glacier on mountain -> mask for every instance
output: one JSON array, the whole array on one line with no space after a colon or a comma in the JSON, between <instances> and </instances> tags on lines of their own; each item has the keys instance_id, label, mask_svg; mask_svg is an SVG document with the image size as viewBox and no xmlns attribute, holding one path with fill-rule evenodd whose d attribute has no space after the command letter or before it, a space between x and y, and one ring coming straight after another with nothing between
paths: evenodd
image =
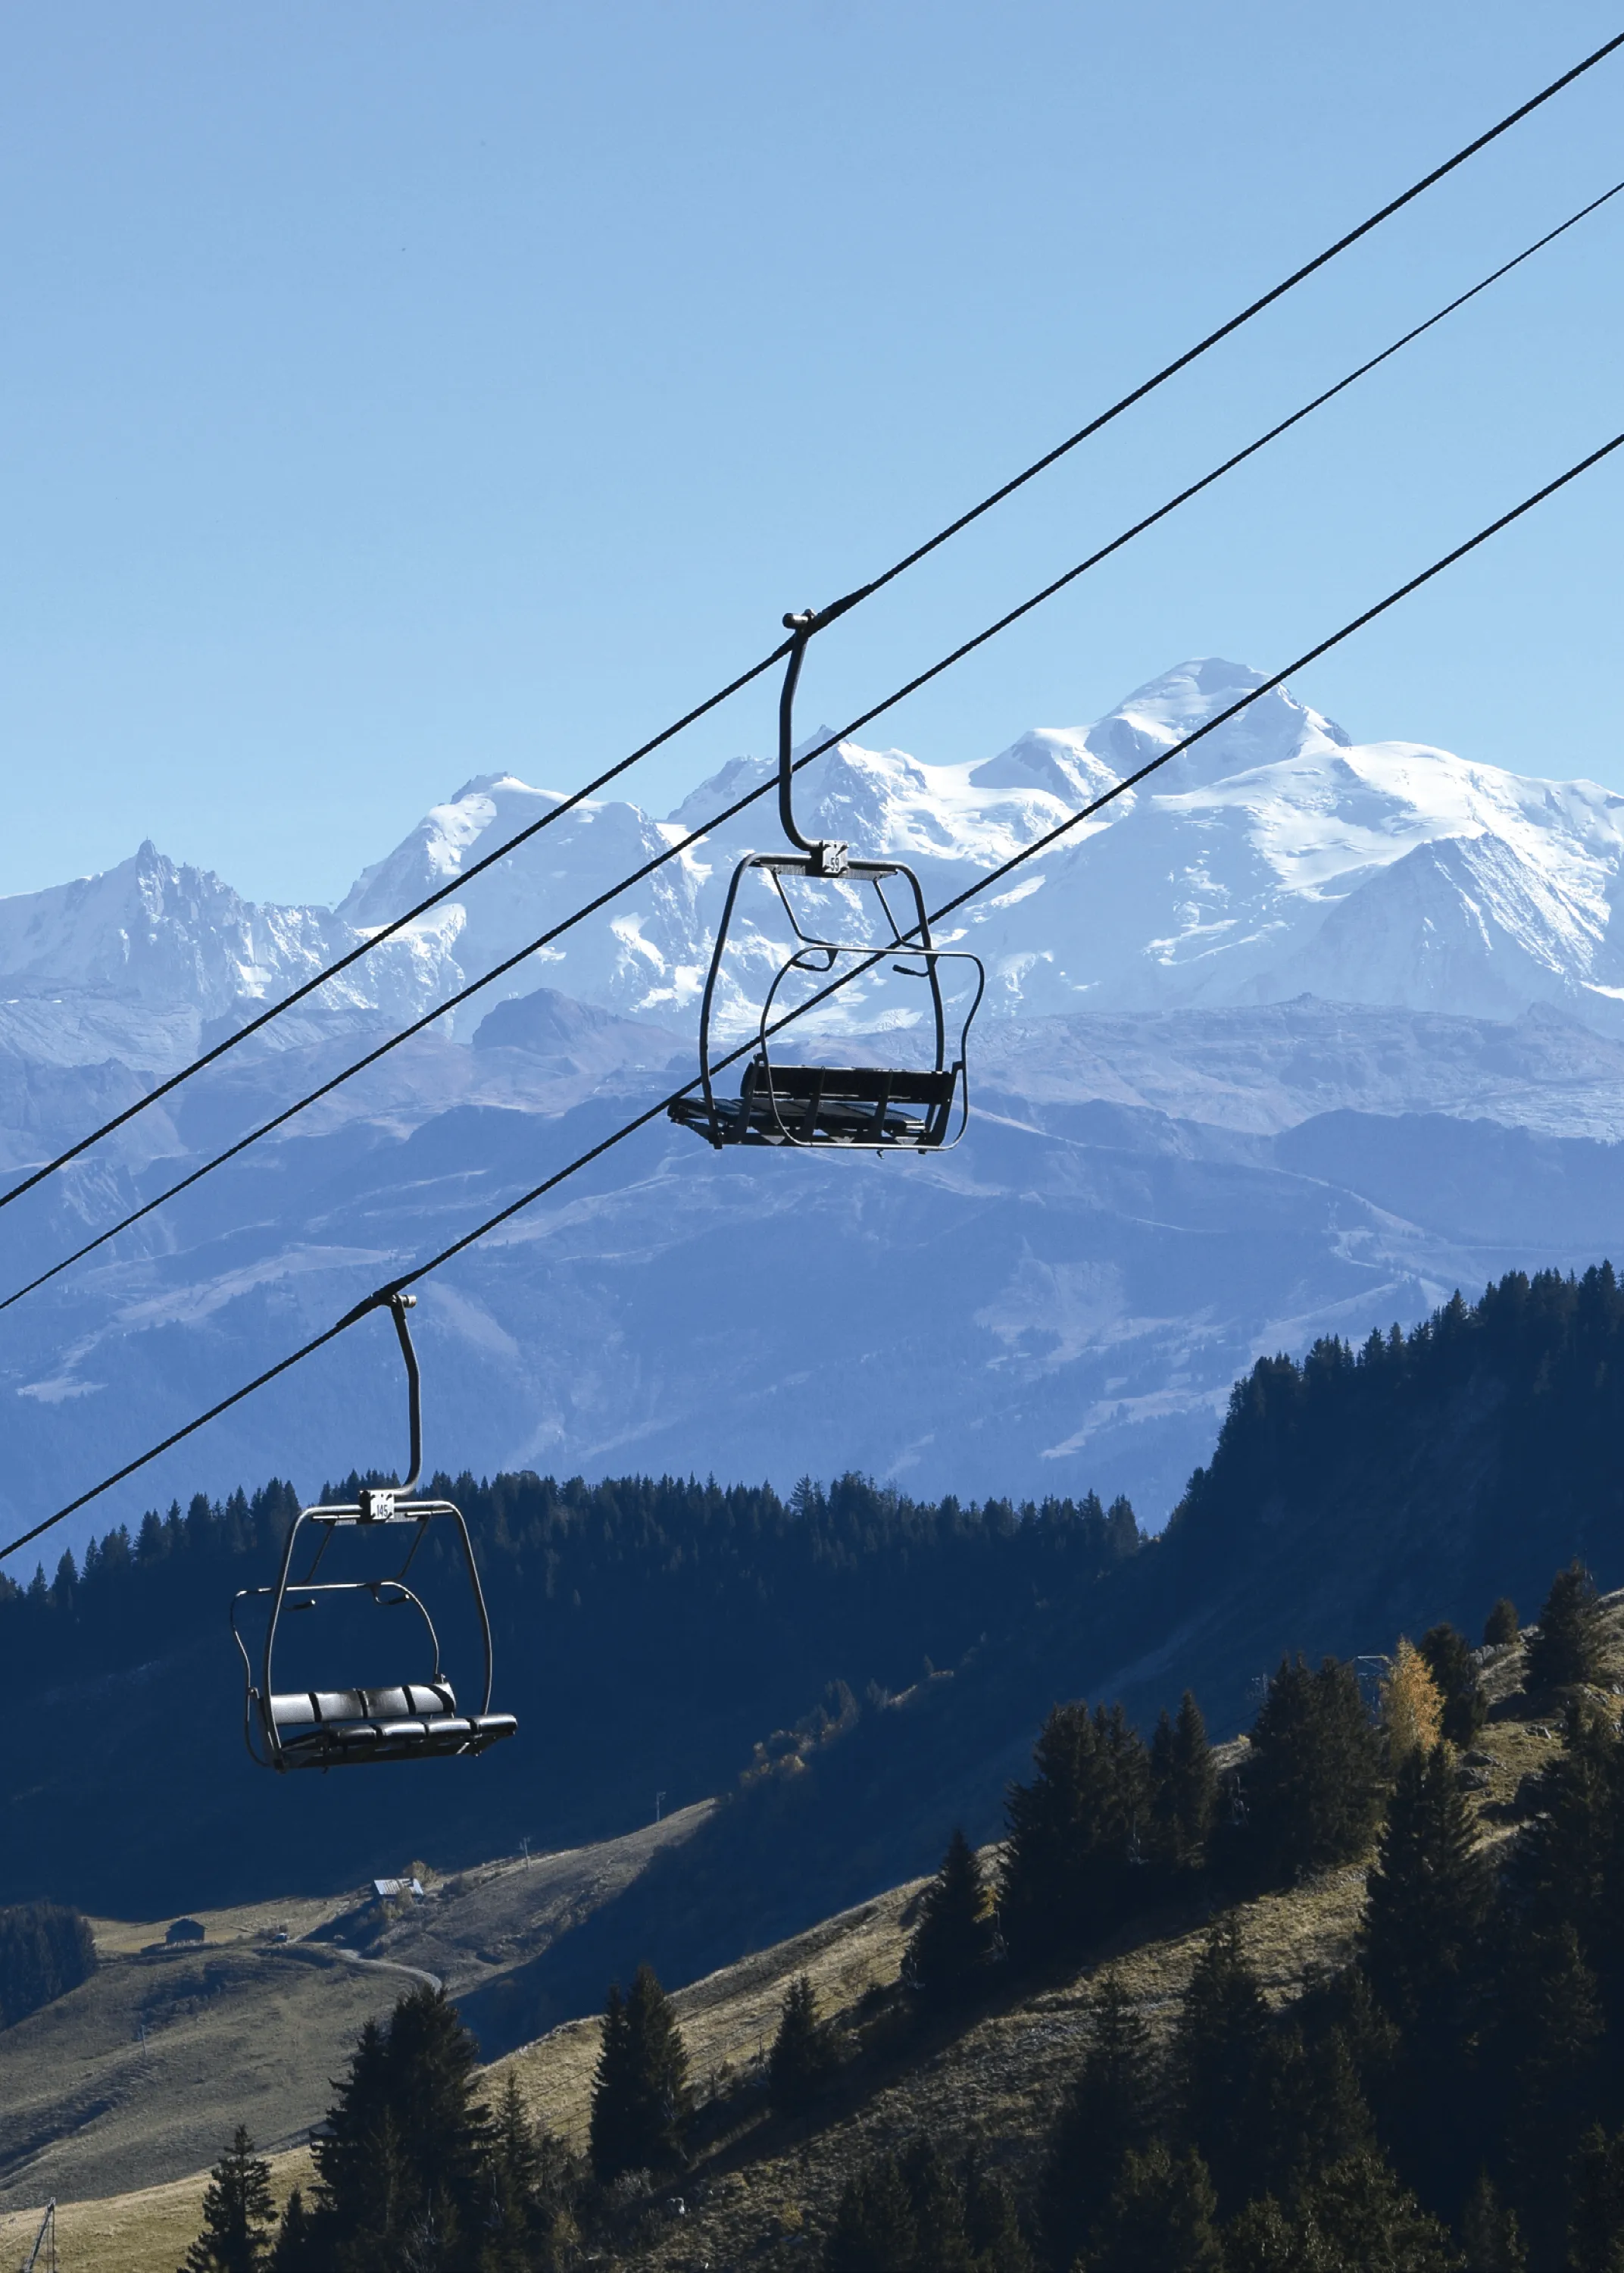
<instances>
[{"instance_id":1,"label":"glacier on mountain","mask_svg":"<svg viewBox=\"0 0 1624 2273\"><path fill-rule=\"evenodd\" d=\"M592 1471L650 1465L776 1479L856 1465L921 1491L1128 1490L1156 1520L1207 1444L1233 1373L1262 1351L1403 1319L1504 1268L1574 1267L1624 1245L1624 941L1612 931L1624 866L1624 799L1594 784L1520 776L1411 743L1365 743L1277 688L974 901L940 934L984 956L992 982L971 1061L975 1115L963 1148L938 1160L720 1159L658 1120L425 1286L419 1324L429 1379L431 1460ZM1 1294L646 863L673 858L439 1024L0 1319L0 1393L11 1423L0 1514L29 1518L324 1327L373 1287L513 1199L692 1073L698 998L733 863L778 841L768 761L739 756L659 820L622 799L585 802L0 1220ZM105 875L0 902L0 1161L12 1172L44 1157L562 802L507 774L472 779L360 878L337 910L256 905L147 846ZM917 866L932 905L987 874L1262 682L1259 673L1209 657L1164 674L1089 728L1031 730L992 759L952 767L844 741L797 777L805 825ZM290 1470L305 1484L393 1454L399 1392L387 1341L359 1330L123 1488L108 1512ZM782 947L766 890L746 904L721 1015L737 1031ZM894 1008L855 987L826 1018L859 1054ZM741 815L685 844L717 808L760 790Z\"/></svg>"}]
</instances>

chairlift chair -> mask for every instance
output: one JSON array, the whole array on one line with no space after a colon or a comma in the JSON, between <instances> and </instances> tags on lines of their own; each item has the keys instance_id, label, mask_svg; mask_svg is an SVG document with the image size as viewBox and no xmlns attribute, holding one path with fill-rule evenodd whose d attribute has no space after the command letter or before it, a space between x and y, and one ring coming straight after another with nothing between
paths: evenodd
<instances>
[{"instance_id":1,"label":"chairlift chair","mask_svg":"<svg viewBox=\"0 0 1624 2273\"><path fill-rule=\"evenodd\" d=\"M493 1666L491 1630L466 1519L450 1500L415 1497L422 1467L420 1377L406 1316L415 1297L398 1292L387 1296L407 1369L410 1437L410 1473L400 1487L361 1489L356 1502L304 1507L289 1530L274 1586L241 1590L231 1604L230 1623L245 1669L244 1737L251 1759L279 1772L431 1758L475 1756L516 1731L515 1716L490 1711ZM312 1611L334 1596L367 1597L379 1609L412 1608L426 1628L429 1674L386 1686L281 1691L274 1684L275 1652L283 1614ZM442 1667L438 1637L428 1609L407 1577L430 1524L446 1521L457 1539L483 1640L483 1688L477 1710L461 1709ZM352 1528L378 1543L405 1527L404 1557L391 1576L318 1582L315 1575L336 1533ZM247 1602L269 1602L258 1677L238 1622L240 1606ZM320 1534L303 1579L292 1578L300 1537L311 1532Z\"/></svg>"},{"instance_id":2,"label":"chairlift chair","mask_svg":"<svg viewBox=\"0 0 1624 2273\"><path fill-rule=\"evenodd\" d=\"M700 1039L700 1090L672 1101L669 1116L716 1147L736 1144L922 1152L956 1145L969 1120L965 1043L984 989L984 967L973 953L933 947L920 881L902 861L853 859L844 842L808 839L795 821L792 789L793 701L806 645L820 618L811 610L782 619L793 635L779 708L779 813L794 853L751 853L735 869L719 925L702 1000ZM910 958L892 964L894 972L925 983L934 1041L933 1062L926 1068L782 1063L771 1055L772 1014L781 989L794 974L826 978L847 966L854 975L894 955ZM713 1080L713 1022L718 984L744 879L758 871L771 881L797 943L768 987L737 1098L718 1097ZM879 941L828 938L807 928L784 882L795 878L845 881L871 885L887 931ZM940 966L947 962L971 965L976 984L950 1061ZM900 923L884 888L895 878L912 896Z\"/></svg>"}]
</instances>

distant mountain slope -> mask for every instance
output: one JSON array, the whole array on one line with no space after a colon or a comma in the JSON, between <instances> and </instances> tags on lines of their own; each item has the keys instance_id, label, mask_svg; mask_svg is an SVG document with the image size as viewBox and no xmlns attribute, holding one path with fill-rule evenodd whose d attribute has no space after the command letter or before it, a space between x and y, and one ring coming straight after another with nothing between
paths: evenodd
<instances>
[{"instance_id":1,"label":"distant mountain slope","mask_svg":"<svg viewBox=\"0 0 1624 2273\"><path fill-rule=\"evenodd\" d=\"M1356 746L1343 729L1278 688L1079 830L962 926L994 974L988 1015L1271 1001L1311 990L1334 999L1468 1015L1512 1016L1532 1001L1562 1002L1606 1024L1624 997L1624 949L1610 929L1624 856L1624 799L1588 782L1526 778L1409 742ZM99 1002L217 1017L266 1001L448 881L560 802L558 793L492 774L470 780L361 877L336 911L248 905L218 879L171 864L150 845L109 874L0 902L0 978L21 1001L49 991L71 1026ZM847 741L818 760L798 786L805 827L917 865L932 901L972 881L1261 683L1257 671L1208 657L1164 673L1087 730L1035 730L983 763L941 766ZM581 805L341 980L311 1015L426 1008L676 842L772 771L767 757L741 757L700 784L665 821L617 799ZM778 842L776 814L766 799L599 912L499 988L518 994L539 981L622 1015L690 1026L730 872L742 851ZM723 1009L737 1012L782 925L765 894L747 897ZM860 1032L882 1011L872 990L853 988L832 1018ZM150 1064L153 1031L133 1024L119 1057ZM0 1045L27 1048L27 1029L0 1024Z\"/></svg>"},{"instance_id":2,"label":"distant mountain slope","mask_svg":"<svg viewBox=\"0 0 1624 2273\"><path fill-rule=\"evenodd\" d=\"M1228 1737L1252 1719L1262 1680L1286 1654L1382 1650L1448 1617L1475 1639L1492 1601L1508 1590L1531 1617L1557 1567L1581 1555L1605 1589L1624 1581L1624 1483L1614 1452L1624 1422L1624 1295L1609 1269L1577 1281L1508 1277L1474 1306L1454 1302L1408 1338L1320 1346L1303 1364L1265 1359L1236 1386L1210 1464L1197 1471L1168 1532L1094 1587L1053 1590L945 1671L824 1742L802 1738L795 1763L736 1796L678 1855L662 1857L625 1900L595 1915L565 1952L515 1972L472 2000L470 2014L489 2050L506 2049L560 2018L594 1969L605 1979L647 1958L668 1982L685 1981L934 1864L954 1821L980 1842L999 1834L1007 1782L1025 1771L1034 1729L1057 1699L1121 1699L1142 1729L1193 1687L1216 1737Z\"/></svg>"},{"instance_id":3,"label":"distant mountain slope","mask_svg":"<svg viewBox=\"0 0 1624 2273\"><path fill-rule=\"evenodd\" d=\"M1153 1521L1172 1504L1238 1370L1258 1352L1402 1319L1508 1268L1580 1264L1604 1244L1624 1253L1624 1181L1594 1144L1624 1136L1624 1042L1610 960L1620 800L1589 784L1528 779L1404 744L1366 746L1277 689L965 917L960 940L987 956L992 985L969 1058L975 1117L962 1149L928 1163L721 1159L658 1122L423 1290L431 1449L450 1466L610 1470L632 1463L775 1478L860 1467L932 1494L1124 1489ZM697 993L733 858L777 829L769 799L456 1015L0 1319L0 1405L9 1422L0 1521L18 1529L343 1314L372 1287L506 1203L692 1071ZM473 781L363 875L339 912L258 907L148 849L106 876L0 903L0 1175L77 1136L212 1037L552 807L554 796L505 776ZM769 770L739 757L662 821L614 799L581 806L352 973L0 1220L0 1296L359 1054ZM842 745L802 776L812 824L914 859L932 897L962 886L1259 682L1259 673L1209 657L1164 675L1087 730L1034 730L984 764L947 767ZM109 1511L272 1471L305 1480L393 1454L400 1392L389 1338L361 1330L131 1486ZM907 979L885 976L829 1014L842 1056L921 1046ZM776 964L766 888L747 896L721 1013L731 1032ZM1380 1137L1381 1189L1361 1181L1357 1144L1295 1153L1272 1139L1324 1112L1399 1117ZM1542 1152L1531 1183L1477 1139L1408 1123L1435 1113L1519 1126L1582 1149Z\"/></svg>"},{"instance_id":4,"label":"distant mountain slope","mask_svg":"<svg viewBox=\"0 0 1624 2273\"><path fill-rule=\"evenodd\" d=\"M1082 1587L1140 1544L1130 1508L1054 1505L1024 1527L1009 1509L901 1504L855 1479L786 1506L769 1490L629 1477L593 1489L529 1476L451 1482L477 1537L495 1637L498 1707L516 1712L523 1737L483 1758L386 1773L278 1777L251 1764L243 1740L243 1666L228 1634L228 1609L236 1590L270 1580L296 1502L284 1485L143 1525L132 1546L120 1535L26 1594L0 1592L0 1658L17 1692L37 1702L33 1741L0 1767L0 1903L70 1887L80 1907L128 1916L353 1884L422 1854L445 1870L532 1841L554 1847L615 1834L729 1787L780 1722L856 1713L828 1684L902 1690L927 1661L956 1661L990 1622L1016 1619L1033 1598ZM322 1616L288 1620L278 1654L278 1679L288 1686L425 1678L430 1668L421 1629L328 1604ZM471 1597L455 1559L430 1541L413 1566L438 1628L445 1674L465 1697L482 1664ZM326 1557L323 1575L386 1576L353 1536Z\"/></svg>"},{"instance_id":5,"label":"distant mountain slope","mask_svg":"<svg viewBox=\"0 0 1624 2273\"><path fill-rule=\"evenodd\" d=\"M990 1029L965 1144L934 1161L719 1157L661 1121L424 1287L417 1317L431 1462L603 1475L632 1466L774 1480L860 1468L925 1495L1123 1491L1157 1524L1206 1451L1233 1377L1258 1354L1423 1316L1459 1286L1471 1292L1510 1265L1580 1267L1598 1250L1624 1255L1624 1151L1599 1141L1624 1094L1624 1046L1544 1011L1504 1026L1302 1002L1259 1009L1021 1022ZM681 1075L640 1070L660 1048L646 1027L514 1005L474 1048L425 1040L370 1076L345 1117L324 1110L309 1133L256 1151L112 1249L0 1316L0 1388L9 1422L0 1510L19 1528L340 1316L363 1294L579 1154ZM324 1475L397 1458L404 1388L387 1326L365 1324L84 1517L65 1542L168 1497L274 1472L314 1490ZM0 1228L13 1286L176 1168L162 1159L134 1174L94 1165L9 1212ZM221 1142L269 1106L289 1069L319 1076L336 1046L254 1059L176 1114L191 1148ZM1379 1115L1367 1146L1287 1136L1322 1114L1360 1112ZM1518 1150L1502 1124L1527 1118L1542 1143Z\"/></svg>"}]
</instances>

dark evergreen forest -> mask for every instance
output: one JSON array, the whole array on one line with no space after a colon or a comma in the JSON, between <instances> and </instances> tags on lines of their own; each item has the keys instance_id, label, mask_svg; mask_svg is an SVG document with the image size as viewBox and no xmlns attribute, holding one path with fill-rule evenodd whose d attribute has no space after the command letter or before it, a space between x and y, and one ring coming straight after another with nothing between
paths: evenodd
<instances>
[{"instance_id":1,"label":"dark evergreen forest","mask_svg":"<svg viewBox=\"0 0 1624 2273\"><path fill-rule=\"evenodd\" d=\"M920 1504L855 1478L780 1498L767 1489L633 1478L591 1486L525 1476L438 1481L464 1504L480 1547L497 1631L498 1703L519 1713L520 1737L477 1763L277 1780L250 1768L234 1719L242 1675L224 1624L231 1592L272 1575L293 1502L286 1486L168 1513L0 1601L0 1662L41 1702L28 1759L1 1781L0 1900L51 1899L145 1915L281 1889L337 1887L420 1854L445 1868L532 1840L552 1846L620 1830L710 1792L735 1800L699 1835L475 2022L488 2045L580 2005L580 1981L551 1983L550 1965L589 1968L598 1982L649 1955L675 1981L932 1865L943 1819L992 1837L1023 1738L1057 1699L1105 1692L1143 1724L1193 1685L1221 1736L1246 1725L1283 1650L1352 1654L1448 1619L1475 1633L1498 1594L1539 1600L1553 1568L1579 1555L1606 1587L1624 1579L1624 1294L1605 1264L1577 1279L1510 1274L1473 1304L1456 1298L1418 1328L1261 1360L1236 1386L1215 1448L1160 1537L1144 1546L1126 1507ZM467 1686L468 1633L450 1619L446 1666ZM805 1771L786 1781L770 1772L791 1751Z\"/></svg>"},{"instance_id":2,"label":"dark evergreen forest","mask_svg":"<svg viewBox=\"0 0 1624 2273\"><path fill-rule=\"evenodd\" d=\"M273 1578L298 1502L286 1483L148 1515L132 1539L121 1527L23 1588L0 1578L0 1661L18 1689L51 1707L37 1719L26 1767L7 1773L0 1900L52 1895L143 1916L297 1885L343 1886L423 1851L445 1865L514 1849L522 1835L555 1846L647 1820L661 1789L670 1810L730 1785L774 1729L815 1708L832 1683L862 1694L906 1689L934 1662L953 1663L986 1631L1018 1624L1034 1601L1088 1587L1141 1544L1128 1504L921 1504L857 1479L798 1489L787 1504L770 1489L633 1477L589 1486L520 1474L434 1480L469 1519L495 1632L498 1705L520 1715L520 1739L485 1759L356 1775L274 1778L251 1767L240 1740L242 1666L227 1629L230 1596ZM423 1676L417 1632L397 1643L397 1624L315 1634L292 1621L290 1674L330 1683ZM477 1662L469 1606L445 1542L430 1542L413 1572L435 1609L453 1681L471 1688ZM385 1654L410 1644L407 1667Z\"/></svg>"}]
</instances>

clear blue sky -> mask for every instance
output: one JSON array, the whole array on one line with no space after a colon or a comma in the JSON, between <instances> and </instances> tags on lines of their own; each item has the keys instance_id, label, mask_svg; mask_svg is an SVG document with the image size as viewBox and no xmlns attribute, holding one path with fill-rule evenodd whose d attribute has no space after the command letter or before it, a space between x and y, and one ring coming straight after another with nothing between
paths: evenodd
<instances>
[{"instance_id":1,"label":"clear blue sky","mask_svg":"<svg viewBox=\"0 0 1624 2273\"><path fill-rule=\"evenodd\" d=\"M7 13L0 44L0 215L7 298L0 701L7 804L0 891L25 890L124 858L144 835L259 896L332 898L435 800L483 769L573 785L767 648L782 611L857 582L1612 33L1616 9L1496 0L1368 0L1360 8L1210 1L821 0L816 4L282 0L275 8L67 0ZM1278 663L1620 424L1624 199L1201 505L872 732L941 761L990 754L1029 724L1081 724L1187 653ZM806 674L805 717L838 723L1624 171L1624 55L819 646ZM1617 688L1622 469L1617 462L1313 673L1299 690L1364 738L1413 736L1527 770L1624 781ZM771 737L765 686L633 777L628 791L662 813L705 769Z\"/></svg>"}]
</instances>

